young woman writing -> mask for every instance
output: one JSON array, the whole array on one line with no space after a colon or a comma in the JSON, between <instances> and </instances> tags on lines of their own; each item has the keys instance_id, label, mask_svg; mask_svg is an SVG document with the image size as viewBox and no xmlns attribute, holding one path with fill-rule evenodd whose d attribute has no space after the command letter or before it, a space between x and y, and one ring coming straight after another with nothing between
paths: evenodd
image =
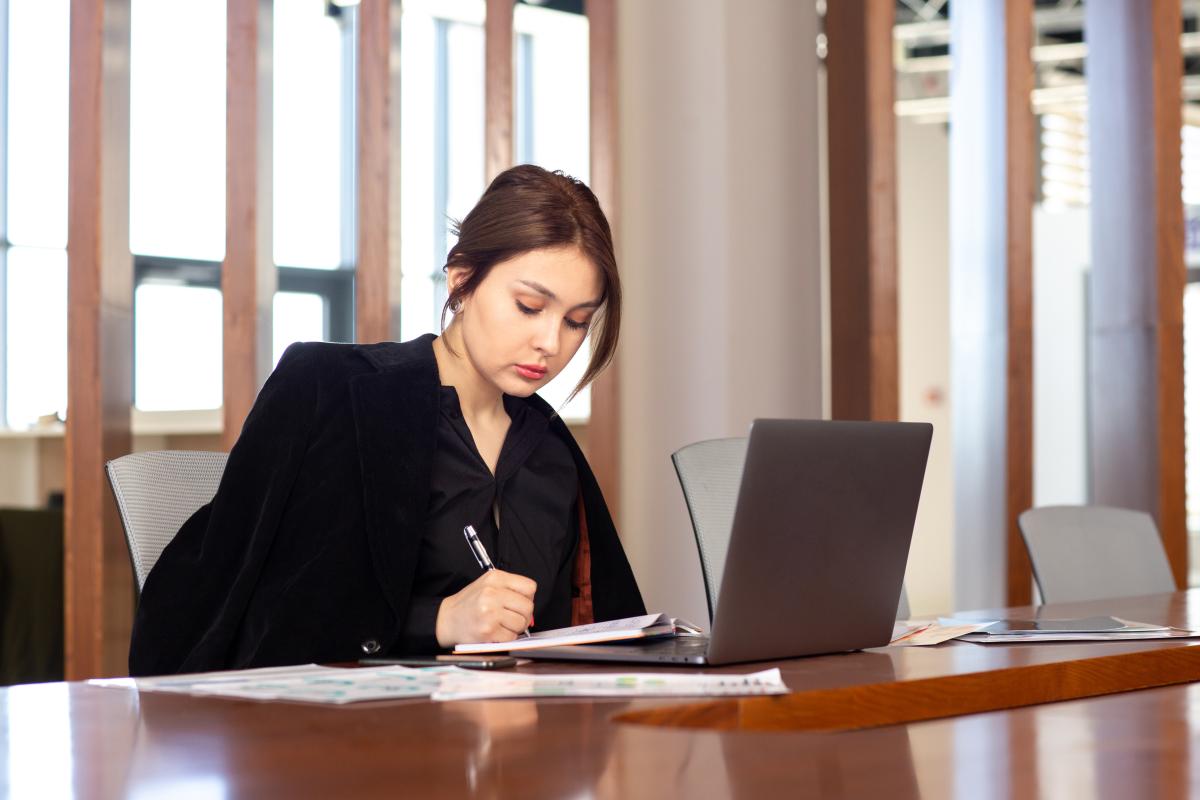
<instances>
[{"instance_id":1,"label":"young woman writing","mask_svg":"<svg viewBox=\"0 0 1200 800\"><path fill-rule=\"evenodd\" d=\"M295 344L287 350L261 392L231 453L217 495L182 527L147 578L135 620L130 656L131 675L357 659L363 655L428 653L464 642L512 640L531 625L544 629L645 613L642 600L594 476L565 425L535 392L562 371L590 332L595 343L581 386L593 380L613 356L620 322L620 287L609 227L593 194L579 181L527 164L501 173L462 222L446 263L449 323L439 337L367 345ZM482 572L462 534L472 524L497 568Z\"/></svg>"}]
</instances>

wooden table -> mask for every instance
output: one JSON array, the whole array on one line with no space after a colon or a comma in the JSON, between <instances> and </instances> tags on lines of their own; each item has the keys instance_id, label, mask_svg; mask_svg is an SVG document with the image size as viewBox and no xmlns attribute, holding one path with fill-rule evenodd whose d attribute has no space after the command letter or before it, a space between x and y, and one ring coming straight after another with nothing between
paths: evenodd
<instances>
[{"instance_id":1,"label":"wooden table","mask_svg":"<svg viewBox=\"0 0 1200 800\"><path fill-rule=\"evenodd\" d=\"M155 694L60 682L0 690L0 795L24 796L337 797L412 796L428 797L743 796L1023 797L1028 796L1182 797L1200 787L1200 685L1190 684L948 719L839 732L764 732L665 727L614 722L614 715L695 704L684 701L519 700L449 703L402 701L333 708ZM934 648L889 649L779 663L789 687L798 692L990 671L1078 656L1081 645L989 646L951 643ZM1112 613L1145 622L1200 623L1200 592L1053 608L1054 615ZM1197 649L1197 644L1136 642L1094 644L1084 655ZM600 668L541 664L526 668L545 671ZM726 670L761 669L760 663Z\"/></svg>"}]
</instances>

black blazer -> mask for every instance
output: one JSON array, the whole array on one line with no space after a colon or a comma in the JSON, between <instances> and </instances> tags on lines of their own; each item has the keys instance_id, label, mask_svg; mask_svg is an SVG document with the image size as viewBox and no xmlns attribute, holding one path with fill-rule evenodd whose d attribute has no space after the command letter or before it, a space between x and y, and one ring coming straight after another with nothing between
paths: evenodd
<instances>
[{"instance_id":1,"label":"black blazer","mask_svg":"<svg viewBox=\"0 0 1200 800\"><path fill-rule=\"evenodd\" d=\"M146 579L133 628L129 665L132 676L299 663L351 661L367 653L395 653L407 615L428 504L438 405L439 378L432 347L432 334L409 342L354 345L311 343L291 345L261 391L232 450L216 496L185 523ZM524 402L551 418L550 430L565 442L577 464L587 532L593 617L600 621L645 613L642 599L593 473L567 428L544 401L534 395Z\"/></svg>"}]
</instances>

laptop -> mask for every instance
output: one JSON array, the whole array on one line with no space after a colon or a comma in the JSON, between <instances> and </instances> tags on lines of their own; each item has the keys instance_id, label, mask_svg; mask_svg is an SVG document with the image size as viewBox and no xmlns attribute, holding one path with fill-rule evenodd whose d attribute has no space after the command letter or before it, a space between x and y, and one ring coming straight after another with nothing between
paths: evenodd
<instances>
[{"instance_id":1,"label":"laptop","mask_svg":"<svg viewBox=\"0 0 1200 800\"><path fill-rule=\"evenodd\" d=\"M521 657L540 659L717 665L842 652L887 645L891 638L932 435L929 423L869 422L759 419L751 428L722 579L709 637L679 636L633 643L562 646L521 651Z\"/></svg>"}]
</instances>

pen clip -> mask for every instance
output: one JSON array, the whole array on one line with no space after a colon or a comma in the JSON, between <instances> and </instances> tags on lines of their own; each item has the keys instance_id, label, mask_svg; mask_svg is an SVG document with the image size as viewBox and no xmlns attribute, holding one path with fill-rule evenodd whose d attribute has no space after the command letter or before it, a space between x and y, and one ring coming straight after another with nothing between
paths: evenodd
<instances>
[{"instance_id":1,"label":"pen clip","mask_svg":"<svg viewBox=\"0 0 1200 800\"><path fill-rule=\"evenodd\" d=\"M475 530L471 524L464 527L463 532L469 546L480 568L484 570L488 570L495 569Z\"/></svg>"}]
</instances>

